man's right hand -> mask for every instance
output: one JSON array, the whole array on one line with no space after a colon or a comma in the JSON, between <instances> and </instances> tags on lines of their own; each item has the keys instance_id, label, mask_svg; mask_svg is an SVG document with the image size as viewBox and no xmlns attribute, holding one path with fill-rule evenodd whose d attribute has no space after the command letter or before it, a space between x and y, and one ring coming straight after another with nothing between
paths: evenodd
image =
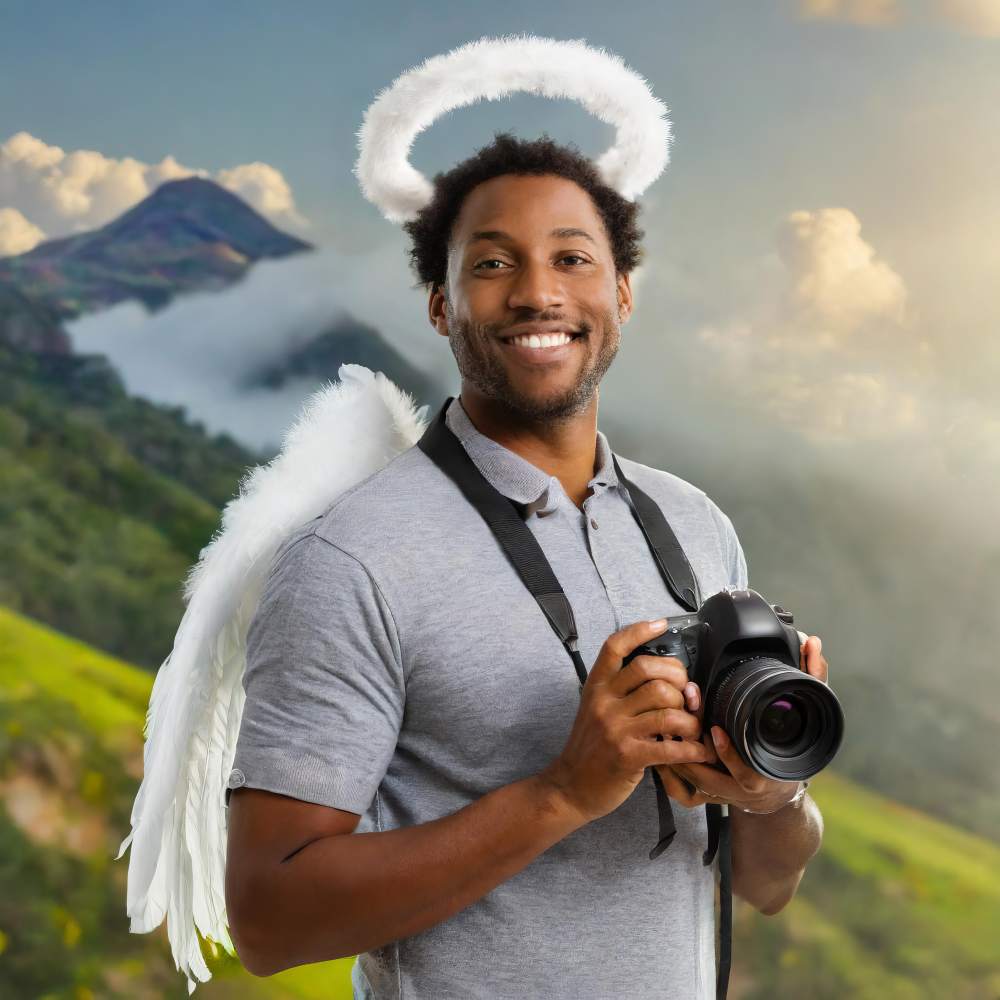
<instances>
[{"instance_id":1,"label":"man's right hand","mask_svg":"<svg viewBox=\"0 0 1000 1000\"><path fill-rule=\"evenodd\" d=\"M663 621L657 628L646 622L637 622L610 635L604 643L582 689L580 706L564 750L540 775L586 823L612 812L635 790L648 766L685 762L714 763L715 753L699 740L701 720L685 708L686 669L677 658L646 655L636 657L623 669L622 660L641 644L664 632L667 626Z\"/></svg>"}]
</instances>

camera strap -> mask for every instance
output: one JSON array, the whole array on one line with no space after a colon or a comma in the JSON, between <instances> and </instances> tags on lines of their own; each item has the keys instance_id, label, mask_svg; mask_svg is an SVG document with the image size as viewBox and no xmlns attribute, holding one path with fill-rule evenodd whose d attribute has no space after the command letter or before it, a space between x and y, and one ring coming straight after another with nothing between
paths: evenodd
<instances>
[{"instance_id":1,"label":"camera strap","mask_svg":"<svg viewBox=\"0 0 1000 1000\"><path fill-rule=\"evenodd\" d=\"M573 610L537 539L525 523L518 506L487 481L444 419L454 397L448 397L416 445L448 475L488 524L511 563L565 647L577 674L582 691L588 671L578 650L578 633ZM630 508L648 544L666 586L680 605L695 613L701 605L701 597L697 579L675 535L659 506L642 490L624 476L616 456L612 455L615 471L627 495ZM720 955L717 999L725 1000L731 951L731 901L728 817L723 816L721 807L706 804L708 847L702 858L706 867L720 854ZM669 847L677 832L670 801L656 768L651 769L656 791L660 838L648 855L652 861Z\"/></svg>"}]
</instances>

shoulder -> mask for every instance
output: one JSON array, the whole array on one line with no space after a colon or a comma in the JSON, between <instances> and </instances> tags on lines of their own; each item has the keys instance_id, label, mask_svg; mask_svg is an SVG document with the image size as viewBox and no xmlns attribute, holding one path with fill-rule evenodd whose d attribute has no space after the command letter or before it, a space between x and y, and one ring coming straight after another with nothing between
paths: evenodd
<instances>
[{"instance_id":1,"label":"shoulder","mask_svg":"<svg viewBox=\"0 0 1000 1000\"><path fill-rule=\"evenodd\" d=\"M625 475L657 500L661 499L697 505L702 504L707 497L704 491L697 486L672 473L645 465L616 453L617 458Z\"/></svg>"},{"instance_id":2,"label":"shoulder","mask_svg":"<svg viewBox=\"0 0 1000 1000\"><path fill-rule=\"evenodd\" d=\"M742 557L741 547L732 520L706 492L696 485L674 474L616 455L627 478L649 495L661 508L673 527L688 538L712 538L716 540L722 559L735 568Z\"/></svg>"},{"instance_id":3,"label":"shoulder","mask_svg":"<svg viewBox=\"0 0 1000 1000\"><path fill-rule=\"evenodd\" d=\"M339 493L317 516L298 526L283 538L275 560L286 558L299 564L333 562L350 557L377 578L392 574L401 565L412 564L413 553L422 551L436 530L437 536L454 516L456 504L464 501L436 465L415 445L397 454L375 472ZM336 552L323 552L324 547Z\"/></svg>"}]
</instances>

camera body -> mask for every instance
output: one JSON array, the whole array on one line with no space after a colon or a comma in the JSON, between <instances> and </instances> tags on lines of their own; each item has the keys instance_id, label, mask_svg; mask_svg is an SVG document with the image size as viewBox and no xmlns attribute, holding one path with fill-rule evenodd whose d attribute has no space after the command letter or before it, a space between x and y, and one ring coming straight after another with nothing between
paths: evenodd
<instances>
[{"instance_id":1,"label":"camera body","mask_svg":"<svg viewBox=\"0 0 1000 1000\"><path fill-rule=\"evenodd\" d=\"M843 739L844 719L839 700L829 686L800 669L800 640L791 614L778 605L771 606L756 590L724 590L706 599L697 612L669 618L667 631L634 649L623 661L623 667L640 655L673 656L687 668L689 679L697 683L702 695L704 728L720 725L745 764L773 780L802 781L819 772L833 759Z\"/></svg>"}]
</instances>

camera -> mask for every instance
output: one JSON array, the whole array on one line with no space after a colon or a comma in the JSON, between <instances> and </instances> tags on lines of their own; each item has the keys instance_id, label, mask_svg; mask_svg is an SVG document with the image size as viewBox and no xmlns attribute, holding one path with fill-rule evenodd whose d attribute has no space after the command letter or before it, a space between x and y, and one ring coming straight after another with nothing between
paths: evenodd
<instances>
[{"instance_id":1,"label":"camera","mask_svg":"<svg viewBox=\"0 0 1000 1000\"><path fill-rule=\"evenodd\" d=\"M696 613L670 617L667 631L635 649L623 661L623 667L640 655L674 656L686 667L689 679L698 684L703 702L703 726L720 725L745 763L759 773L776 780L802 781L821 771L834 757L843 739L844 721L841 705L830 687L800 669L800 639L791 614L778 605L771 605L755 590L724 590L706 599ZM726 771L721 761L716 769Z\"/></svg>"}]
</instances>

